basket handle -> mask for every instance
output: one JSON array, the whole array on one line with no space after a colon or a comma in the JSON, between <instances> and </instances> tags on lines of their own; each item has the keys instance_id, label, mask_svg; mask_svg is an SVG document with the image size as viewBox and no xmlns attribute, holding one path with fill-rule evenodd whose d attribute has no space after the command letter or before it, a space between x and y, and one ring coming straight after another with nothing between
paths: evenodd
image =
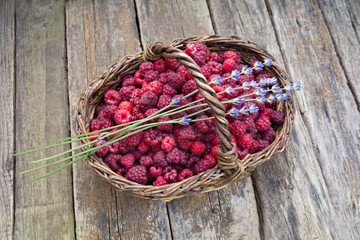
<instances>
[{"instance_id":1,"label":"basket handle","mask_svg":"<svg viewBox=\"0 0 360 240\"><path fill-rule=\"evenodd\" d=\"M225 117L225 106L219 101L215 92L210 86L196 62L189 56L179 49L169 45L165 45L160 42L153 42L145 49L143 57L146 61L151 60L153 61L162 57L172 59L177 59L179 63L183 65L191 74L195 80L198 90L202 94L214 115L215 121L216 131L219 137L220 143L220 148L218 148L217 154L219 167L228 175L235 175L239 176L240 172L244 171L244 167L239 160L236 151L236 145L232 143L231 135L228 129L228 122Z\"/></svg>"}]
</instances>

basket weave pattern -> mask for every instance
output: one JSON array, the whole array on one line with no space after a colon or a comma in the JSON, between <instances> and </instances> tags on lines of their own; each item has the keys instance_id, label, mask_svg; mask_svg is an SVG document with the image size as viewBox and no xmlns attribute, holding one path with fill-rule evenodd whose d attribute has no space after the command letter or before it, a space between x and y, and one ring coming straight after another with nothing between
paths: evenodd
<instances>
[{"instance_id":1,"label":"basket weave pattern","mask_svg":"<svg viewBox=\"0 0 360 240\"><path fill-rule=\"evenodd\" d=\"M102 160L94 154L88 157L87 161L103 179L116 189L147 199L160 199L168 201L186 196L201 194L219 189L246 176L259 165L270 159L274 154L283 150L288 141L294 122L294 109L292 96L289 101L278 103L277 109L285 112L285 121L280 129L276 130L277 137L267 148L254 154L249 154L240 161L237 156L235 145L231 143L231 135L228 129L228 123L225 117L225 108L217 98L215 93L193 59L183 52L187 43L194 42L202 42L212 51L218 51L223 48L239 52L244 62L249 63L255 59L261 61L267 58L274 59L270 54L253 43L242 39L236 36L213 36L198 36L182 39L175 39L171 45L164 45L159 42L152 43L143 51L134 56L126 56L110 67L87 87L80 99L78 105L78 113L76 119L76 131L78 135L89 132L89 125L95 113L96 106L102 102L105 91L109 88L120 86L122 77L136 72L142 62L155 60L161 57L177 59L192 75L200 92L204 97L215 117L216 131L219 137L221 148L217 148L218 163L214 168L179 182L161 186L141 185L128 180L112 171ZM278 79L280 87L289 83L287 74L274 60L272 66L266 69Z\"/></svg>"}]
</instances>

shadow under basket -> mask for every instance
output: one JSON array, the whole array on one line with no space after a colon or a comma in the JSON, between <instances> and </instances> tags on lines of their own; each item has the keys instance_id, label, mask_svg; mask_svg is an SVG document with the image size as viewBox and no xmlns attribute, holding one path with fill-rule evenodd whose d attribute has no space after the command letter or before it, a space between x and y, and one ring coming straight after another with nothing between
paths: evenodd
<instances>
[{"instance_id":1,"label":"shadow under basket","mask_svg":"<svg viewBox=\"0 0 360 240\"><path fill-rule=\"evenodd\" d=\"M218 100L214 91L193 59L183 52L187 43L200 42L204 44L212 51L218 51L222 49L232 50L240 54L243 62L249 63L253 60L262 61L266 58L271 58L273 62L272 66L265 68L270 74L278 79L278 84L282 87L289 83L287 74L276 62L270 54L250 41L244 40L236 36L213 36L197 36L181 39L175 39L171 45L165 45L159 42L152 43L143 51L133 56L126 56L110 67L87 87L80 99L78 105L78 113L76 119L76 134L82 134L90 132L90 123L95 114L96 107L102 102L105 91L111 87L115 88L121 85L122 76L132 75L138 70L141 63L147 61L153 61L161 57L164 58L177 59L192 75L200 92L204 97L215 117L216 131L219 137L221 149L217 148L218 164L213 168L182 181L161 186L143 185L130 181L111 170L102 159L93 154L88 157L87 161L103 179L116 189L145 199L162 200L169 201L186 196L198 195L219 189L246 176L259 165L269 160L274 154L283 151L289 139L294 123L294 107L292 95L288 101L277 103L277 109L285 112L285 122L276 131L276 139L264 150L251 154L240 160L236 153L236 147L231 141L231 135L228 129L228 123L225 117L225 109L222 103ZM83 140L84 144L90 140Z\"/></svg>"}]
</instances>

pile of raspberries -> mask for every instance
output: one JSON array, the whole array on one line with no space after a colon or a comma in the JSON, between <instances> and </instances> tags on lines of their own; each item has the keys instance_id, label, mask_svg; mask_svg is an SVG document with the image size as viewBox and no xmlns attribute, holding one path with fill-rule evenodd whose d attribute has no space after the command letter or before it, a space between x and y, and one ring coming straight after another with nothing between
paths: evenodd
<instances>
[{"instance_id":1,"label":"pile of raspberries","mask_svg":"<svg viewBox=\"0 0 360 240\"><path fill-rule=\"evenodd\" d=\"M216 153L219 146L219 139L215 131L214 119L190 123L190 125L172 124L164 124L135 134L124 139L102 148L96 152L113 171L131 181L143 184L158 186L181 181L214 167L217 163L217 157ZM173 98L183 97L197 89L191 74L175 59L159 59L153 62L145 62L141 64L138 71L132 76L121 76L121 85L118 89L110 88L104 93L104 102L96 108L96 117L90 124L91 132L121 124L145 118L170 104ZM249 105L256 104L260 109L257 114L247 115L241 115L236 119L228 115L229 129L232 135L232 140L237 146L237 153L240 159L248 155L263 150L276 139L275 126L284 123L284 112L274 110L277 102L261 104L252 101L242 103ZM241 71L244 66L238 53L230 51L211 52L203 43L188 43L184 52L194 59L201 69L205 77L210 81L215 76L228 77L234 69ZM250 82L254 80L258 82L262 79L273 77L265 70L254 70L249 76L242 75L238 81L228 79L221 85L212 85L216 93L224 91L229 85L233 88L241 87L244 82ZM203 109L199 107L188 111L151 120L150 122L162 122L176 119ZM248 94L255 90L244 91L240 89L230 94L225 93L217 96L220 101L225 101L243 95ZM183 100L180 105L204 98L201 94L197 93ZM213 113L209 110L191 118L196 119L210 118ZM95 147L99 146L110 140L114 135L96 143ZM235 106L232 104L225 104L227 110ZM248 65L253 66L255 60ZM94 135L94 141L99 133ZM111 131L120 130L116 128Z\"/></svg>"}]
</instances>

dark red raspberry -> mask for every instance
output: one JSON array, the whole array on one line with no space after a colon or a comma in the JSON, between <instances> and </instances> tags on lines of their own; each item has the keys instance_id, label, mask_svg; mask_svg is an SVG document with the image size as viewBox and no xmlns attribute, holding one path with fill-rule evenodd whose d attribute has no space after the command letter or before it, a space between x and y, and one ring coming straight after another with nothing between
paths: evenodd
<instances>
[{"instance_id":1,"label":"dark red raspberry","mask_svg":"<svg viewBox=\"0 0 360 240\"><path fill-rule=\"evenodd\" d=\"M154 166L163 167L167 166L168 164L168 162L166 160L166 152L162 150L157 152L156 152L154 156L153 157Z\"/></svg>"},{"instance_id":2,"label":"dark red raspberry","mask_svg":"<svg viewBox=\"0 0 360 240\"><path fill-rule=\"evenodd\" d=\"M97 131L102 129L102 124L100 120L101 119L92 119L90 126L91 131Z\"/></svg>"},{"instance_id":3,"label":"dark red raspberry","mask_svg":"<svg viewBox=\"0 0 360 240\"><path fill-rule=\"evenodd\" d=\"M162 95L160 95L158 102L157 107L159 110L167 106L171 103L172 99L172 97L168 95L164 94Z\"/></svg>"},{"instance_id":4,"label":"dark red raspberry","mask_svg":"<svg viewBox=\"0 0 360 240\"><path fill-rule=\"evenodd\" d=\"M210 144L213 140L216 134L213 130L212 132L212 127L216 128L213 126L215 125L209 125L208 127L209 131L202 136L204 136L203 139L204 142L209 142Z\"/></svg>"},{"instance_id":5,"label":"dark red raspberry","mask_svg":"<svg viewBox=\"0 0 360 240\"><path fill-rule=\"evenodd\" d=\"M217 158L217 152L219 145L215 145L217 146L213 146L211 150L211 154L212 156Z\"/></svg>"},{"instance_id":6,"label":"dark red raspberry","mask_svg":"<svg viewBox=\"0 0 360 240\"><path fill-rule=\"evenodd\" d=\"M209 161L211 163L210 168L214 167L217 163L217 158L212 156L211 154L208 154L204 156L204 159Z\"/></svg>"},{"instance_id":7,"label":"dark red raspberry","mask_svg":"<svg viewBox=\"0 0 360 240\"><path fill-rule=\"evenodd\" d=\"M242 137L238 139L238 145L242 147L244 149L248 149L250 148L253 141L253 139L251 135L247 133L245 133Z\"/></svg>"},{"instance_id":8,"label":"dark red raspberry","mask_svg":"<svg viewBox=\"0 0 360 240\"><path fill-rule=\"evenodd\" d=\"M134 164L135 160L135 156L132 154L127 154L123 156L122 156L120 161L122 165L126 167L126 169L130 169Z\"/></svg>"},{"instance_id":9,"label":"dark red raspberry","mask_svg":"<svg viewBox=\"0 0 360 240\"><path fill-rule=\"evenodd\" d=\"M269 108L264 108L261 112L261 116L264 117L271 117L271 115L273 111L273 109Z\"/></svg>"},{"instance_id":10,"label":"dark red raspberry","mask_svg":"<svg viewBox=\"0 0 360 240\"><path fill-rule=\"evenodd\" d=\"M269 74L260 74L254 79L259 83L261 79L271 78L273 77Z\"/></svg>"},{"instance_id":11,"label":"dark red raspberry","mask_svg":"<svg viewBox=\"0 0 360 240\"><path fill-rule=\"evenodd\" d=\"M156 180L153 182L153 186L162 186L168 184L168 183L164 178L163 176L158 176Z\"/></svg>"},{"instance_id":12,"label":"dark red raspberry","mask_svg":"<svg viewBox=\"0 0 360 240\"><path fill-rule=\"evenodd\" d=\"M235 69L235 61L231 59L225 59L225 60L222 67L222 71L223 73L228 72L230 73L231 72Z\"/></svg>"},{"instance_id":13,"label":"dark red raspberry","mask_svg":"<svg viewBox=\"0 0 360 240\"><path fill-rule=\"evenodd\" d=\"M120 101L121 101L121 97L120 93L113 88L111 88L107 90L104 95L104 100L107 104L112 105L119 105Z\"/></svg>"},{"instance_id":14,"label":"dark red raspberry","mask_svg":"<svg viewBox=\"0 0 360 240\"><path fill-rule=\"evenodd\" d=\"M202 66L206 63L206 53L204 52L196 52L192 57L197 64L201 67Z\"/></svg>"},{"instance_id":15,"label":"dark red raspberry","mask_svg":"<svg viewBox=\"0 0 360 240\"><path fill-rule=\"evenodd\" d=\"M284 116L285 116L284 112L280 111L273 111L270 115L270 119L272 123L277 124L282 124L284 121Z\"/></svg>"},{"instance_id":16,"label":"dark red raspberry","mask_svg":"<svg viewBox=\"0 0 360 240\"><path fill-rule=\"evenodd\" d=\"M211 70L212 74L222 74L222 64L219 63L214 61L210 61L206 64L211 67Z\"/></svg>"},{"instance_id":17,"label":"dark red raspberry","mask_svg":"<svg viewBox=\"0 0 360 240\"><path fill-rule=\"evenodd\" d=\"M121 160L121 155L109 154L105 159L105 163L114 171L116 172L120 167L117 163L118 162Z\"/></svg>"},{"instance_id":18,"label":"dark red raspberry","mask_svg":"<svg viewBox=\"0 0 360 240\"><path fill-rule=\"evenodd\" d=\"M211 165L210 161L204 159L200 161L195 165L194 170L196 174L198 174L202 172L204 172L211 168L211 166L210 168Z\"/></svg>"},{"instance_id":19,"label":"dark red raspberry","mask_svg":"<svg viewBox=\"0 0 360 240\"><path fill-rule=\"evenodd\" d=\"M189 140L177 138L176 140L178 144L179 148L180 148L186 151L189 149L193 142L192 140Z\"/></svg>"},{"instance_id":20,"label":"dark red raspberry","mask_svg":"<svg viewBox=\"0 0 360 240\"><path fill-rule=\"evenodd\" d=\"M230 132L236 136L237 138L241 138L246 132L246 125L242 122L238 120L235 120L229 127Z\"/></svg>"},{"instance_id":21,"label":"dark red raspberry","mask_svg":"<svg viewBox=\"0 0 360 240\"><path fill-rule=\"evenodd\" d=\"M240 85L243 85L244 82L248 82L250 83L253 79L254 81L254 75L252 74L248 75L249 76L245 75L241 75L238 81L239 86Z\"/></svg>"},{"instance_id":22,"label":"dark red raspberry","mask_svg":"<svg viewBox=\"0 0 360 240\"><path fill-rule=\"evenodd\" d=\"M153 70L154 68L154 64L151 62L145 62L141 63L141 64L139 68L139 71L144 73L150 70Z\"/></svg>"},{"instance_id":23,"label":"dark red raspberry","mask_svg":"<svg viewBox=\"0 0 360 240\"><path fill-rule=\"evenodd\" d=\"M203 154L204 150L205 150L206 146L205 144L199 141L194 141L190 148L190 149L193 154L199 156L202 154Z\"/></svg>"},{"instance_id":24,"label":"dark red raspberry","mask_svg":"<svg viewBox=\"0 0 360 240\"><path fill-rule=\"evenodd\" d=\"M146 110L145 114L144 114L146 118L154 114L159 110L155 108L151 108L151 109ZM154 123L159 119L155 118L149 121L150 123Z\"/></svg>"},{"instance_id":25,"label":"dark red raspberry","mask_svg":"<svg viewBox=\"0 0 360 240\"><path fill-rule=\"evenodd\" d=\"M119 92L121 96L121 99L124 101L129 101L131 97L132 93L132 90L130 88L126 87L122 87Z\"/></svg>"},{"instance_id":26,"label":"dark red raspberry","mask_svg":"<svg viewBox=\"0 0 360 240\"><path fill-rule=\"evenodd\" d=\"M179 130L177 134L175 133L174 133L176 137L181 138L179 139L194 140L196 137L193 127L189 125L190 126L182 126Z\"/></svg>"},{"instance_id":27,"label":"dark red raspberry","mask_svg":"<svg viewBox=\"0 0 360 240\"><path fill-rule=\"evenodd\" d=\"M153 70L150 70L144 73L144 78L145 82L150 83L154 81L158 78L159 74L158 72Z\"/></svg>"},{"instance_id":28,"label":"dark red raspberry","mask_svg":"<svg viewBox=\"0 0 360 240\"><path fill-rule=\"evenodd\" d=\"M185 179L189 178L193 176L193 172L189 169L184 169L178 174L177 181L179 182L184 180Z\"/></svg>"},{"instance_id":29,"label":"dark red raspberry","mask_svg":"<svg viewBox=\"0 0 360 240\"><path fill-rule=\"evenodd\" d=\"M122 83L122 87L135 86L136 84L133 76L129 75L127 75L123 78Z\"/></svg>"},{"instance_id":30,"label":"dark red raspberry","mask_svg":"<svg viewBox=\"0 0 360 240\"><path fill-rule=\"evenodd\" d=\"M116 122L116 123L120 125L121 124L127 123L131 121L131 116L130 112L124 109L119 109L121 110L118 110L115 114L114 118Z\"/></svg>"},{"instance_id":31,"label":"dark red raspberry","mask_svg":"<svg viewBox=\"0 0 360 240\"><path fill-rule=\"evenodd\" d=\"M186 82L185 78L178 74L174 72L169 72L168 75L168 77L170 80L168 83L170 86L177 90L181 88Z\"/></svg>"},{"instance_id":32,"label":"dark red raspberry","mask_svg":"<svg viewBox=\"0 0 360 240\"><path fill-rule=\"evenodd\" d=\"M113 119L116 112L118 108L117 106L113 105L108 105L105 107L99 112L98 117L99 118L111 119L111 120Z\"/></svg>"},{"instance_id":33,"label":"dark red raspberry","mask_svg":"<svg viewBox=\"0 0 360 240\"><path fill-rule=\"evenodd\" d=\"M252 140L254 141L252 142L250 148L248 149L249 153L254 153L258 150L259 144L256 140Z\"/></svg>"},{"instance_id":34,"label":"dark red raspberry","mask_svg":"<svg viewBox=\"0 0 360 240\"><path fill-rule=\"evenodd\" d=\"M146 184L147 180L147 174L146 167L139 165L138 165L129 169L126 175L126 178L131 181L144 185Z\"/></svg>"},{"instance_id":35,"label":"dark red raspberry","mask_svg":"<svg viewBox=\"0 0 360 240\"><path fill-rule=\"evenodd\" d=\"M131 103L127 101L122 101L124 102L121 102L118 108L119 109L124 109L130 112L132 111L132 107Z\"/></svg>"},{"instance_id":36,"label":"dark red raspberry","mask_svg":"<svg viewBox=\"0 0 360 240\"><path fill-rule=\"evenodd\" d=\"M162 92L162 84L158 81L154 81L150 83L145 89L145 91L149 90L156 94L156 95L160 95Z\"/></svg>"},{"instance_id":37,"label":"dark red raspberry","mask_svg":"<svg viewBox=\"0 0 360 240\"><path fill-rule=\"evenodd\" d=\"M139 161L140 165L145 166L145 167L153 165L153 159L149 156L143 155L140 159Z\"/></svg>"},{"instance_id":38,"label":"dark red raspberry","mask_svg":"<svg viewBox=\"0 0 360 240\"><path fill-rule=\"evenodd\" d=\"M119 167L119 168L116 173L121 176L125 177L127 170L125 167Z\"/></svg>"},{"instance_id":39,"label":"dark red raspberry","mask_svg":"<svg viewBox=\"0 0 360 240\"><path fill-rule=\"evenodd\" d=\"M136 147L141 141L143 136L143 132L138 132L134 134L130 136L129 136L126 138L125 139L128 145L131 146ZM133 133L131 132L130 132L131 134Z\"/></svg>"},{"instance_id":40,"label":"dark red raspberry","mask_svg":"<svg viewBox=\"0 0 360 240\"><path fill-rule=\"evenodd\" d=\"M212 73L211 68L211 67L207 65L203 65L201 68L201 70L203 74L205 77L205 78L209 78Z\"/></svg>"},{"instance_id":41,"label":"dark red raspberry","mask_svg":"<svg viewBox=\"0 0 360 240\"><path fill-rule=\"evenodd\" d=\"M169 163L176 163L180 162L180 150L176 147L171 150L171 151L167 153L166 157L166 161Z\"/></svg>"},{"instance_id":42,"label":"dark red raspberry","mask_svg":"<svg viewBox=\"0 0 360 240\"><path fill-rule=\"evenodd\" d=\"M242 152L241 149L238 147L236 151L236 152L238 155L239 159L241 159L246 158L244 157L248 154L248 150L246 149L245 148Z\"/></svg>"},{"instance_id":43,"label":"dark red raspberry","mask_svg":"<svg viewBox=\"0 0 360 240\"><path fill-rule=\"evenodd\" d=\"M262 139L268 142L268 143L272 143L275 139L276 138L276 134L275 130L271 127L269 129L262 134Z\"/></svg>"},{"instance_id":44,"label":"dark red raspberry","mask_svg":"<svg viewBox=\"0 0 360 240\"><path fill-rule=\"evenodd\" d=\"M186 82L182 87L182 94L187 95L196 90L197 90L197 88L196 84L194 80L190 80Z\"/></svg>"},{"instance_id":45,"label":"dark red raspberry","mask_svg":"<svg viewBox=\"0 0 360 240\"><path fill-rule=\"evenodd\" d=\"M242 121L245 125L246 126L246 130L249 131L252 129L255 129L256 127L254 120L250 115L246 115L248 116L244 116Z\"/></svg>"},{"instance_id":46,"label":"dark red raspberry","mask_svg":"<svg viewBox=\"0 0 360 240\"><path fill-rule=\"evenodd\" d=\"M156 94L150 91L144 93L143 94L140 98L140 99L139 103L143 106L149 107L153 107L157 105L158 98Z\"/></svg>"},{"instance_id":47,"label":"dark red raspberry","mask_svg":"<svg viewBox=\"0 0 360 240\"><path fill-rule=\"evenodd\" d=\"M104 104L102 104L96 107L96 113L98 114L108 105Z\"/></svg>"},{"instance_id":48,"label":"dark red raspberry","mask_svg":"<svg viewBox=\"0 0 360 240\"><path fill-rule=\"evenodd\" d=\"M209 128L207 127L211 124L211 120L202 120L204 121L200 121L194 122L194 124L199 131L203 133L204 133L208 132ZM200 115L195 118L196 120L208 118L208 116L204 114L202 114Z\"/></svg>"},{"instance_id":49,"label":"dark red raspberry","mask_svg":"<svg viewBox=\"0 0 360 240\"><path fill-rule=\"evenodd\" d=\"M166 67L172 70L176 70L180 65L180 63L175 59L165 59L165 63Z\"/></svg>"},{"instance_id":50,"label":"dark red raspberry","mask_svg":"<svg viewBox=\"0 0 360 240\"><path fill-rule=\"evenodd\" d=\"M118 154L120 151L120 144L119 142L115 142L110 145L109 146L109 152L112 154Z\"/></svg>"},{"instance_id":51,"label":"dark red raspberry","mask_svg":"<svg viewBox=\"0 0 360 240\"><path fill-rule=\"evenodd\" d=\"M177 94L177 90L173 88L173 87L168 84L165 84L163 87L163 94L165 94L171 97L175 96Z\"/></svg>"},{"instance_id":52,"label":"dark red raspberry","mask_svg":"<svg viewBox=\"0 0 360 240\"><path fill-rule=\"evenodd\" d=\"M254 129L251 129L248 133L252 136L254 140L260 139L261 137L261 135L258 130L253 128Z\"/></svg>"},{"instance_id":53,"label":"dark red raspberry","mask_svg":"<svg viewBox=\"0 0 360 240\"><path fill-rule=\"evenodd\" d=\"M164 174L164 178L167 182L171 182L171 183L176 181L177 179L177 173L176 169L174 169L169 166L168 166L164 168L163 173Z\"/></svg>"},{"instance_id":54,"label":"dark red raspberry","mask_svg":"<svg viewBox=\"0 0 360 240\"><path fill-rule=\"evenodd\" d=\"M168 77L168 73L164 72L165 73L161 73L158 78L158 81L162 84L164 85L165 84L169 82L170 80Z\"/></svg>"},{"instance_id":55,"label":"dark red raspberry","mask_svg":"<svg viewBox=\"0 0 360 240\"><path fill-rule=\"evenodd\" d=\"M163 136L160 131L154 128L150 128L150 129L145 131L144 134L143 138L144 142L150 146L155 147L153 146L160 145L163 138Z\"/></svg>"},{"instance_id":56,"label":"dark red raspberry","mask_svg":"<svg viewBox=\"0 0 360 240\"><path fill-rule=\"evenodd\" d=\"M229 59L233 59L231 60L236 61L237 57L237 54L233 51L226 51L225 53L224 51L223 58L224 60Z\"/></svg>"},{"instance_id":57,"label":"dark red raspberry","mask_svg":"<svg viewBox=\"0 0 360 240\"><path fill-rule=\"evenodd\" d=\"M182 65L177 69L176 73L182 76L187 80L191 80L192 78L192 76L190 72Z\"/></svg>"},{"instance_id":58,"label":"dark red raspberry","mask_svg":"<svg viewBox=\"0 0 360 240\"><path fill-rule=\"evenodd\" d=\"M154 176L155 177L161 176L162 174L162 169L163 171L162 167L156 166L151 166L149 170L150 174Z\"/></svg>"},{"instance_id":59,"label":"dark red raspberry","mask_svg":"<svg viewBox=\"0 0 360 240\"><path fill-rule=\"evenodd\" d=\"M105 145L107 146L104 146L96 151L96 155L100 157L105 157L109 152L109 145ZM98 141L100 142L96 142L94 145L95 148L103 145L104 144L106 143L103 141Z\"/></svg>"},{"instance_id":60,"label":"dark red raspberry","mask_svg":"<svg viewBox=\"0 0 360 240\"><path fill-rule=\"evenodd\" d=\"M175 139L173 137L167 136L162 140L161 148L167 152L171 151L173 148L175 144Z\"/></svg>"},{"instance_id":61,"label":"dark red raspberry","mask_svg":"<svg viewBox=\"0 0 360 240\"><path fill-rule=\"evenodd\" d=\"M209 61L219 62L220 58L218 53L214 52L210 54L210 58Z\"/></svg>"},{"instance_id":62,"label":"dark red raspberry","mask_svg":"<svg viewBox=\"0 0 360 240\"><path fill-rule=\"evenodd\" d=\"M160 73L164 72L166 68L165 62L160 58L161 59L156 59L158 60L154 61L154 69Z\"/></svg>"},{"instance_id":63,"label":"dark red raspberry","mask_svg":"<svg viewBox=\"0 0 360 240\"><path fill-rule=\"evenodd\" d=\"M173 128L173 124L172 123L168 123L166 124L162 124L157 126L157 129L161 131L172 132ZM164 116L166 117L162 117L158 119L158 122L164 122L169 121L171 120L169 116Z\"/></svg>"},{"instance_id":64,"label":"dark red raspberry","mask_svg":"<svg viewBox=\"0 0 360 240\"><path fill-rule=\"evenodd\" d=\"M257 119L255 123L256 127L257 130L261 132L263 132L269 129L270 127L270 118L265 116L266 117L261 117Z\"/></svg>"},{"instance_id":65,"label":"dark red raspberry","mask_svg":"<svg viewBox=\"0 0 360 240\"><path fill-rule=\"evenodd\" d=\"M144 77L144 73L140 71L137 71L134 76L134 80L136 84L141 85L145 82Z\"/></svg>"},{"instance_id":66,"label":"dark red raspberry","mask_svg":"<svg viewBox=\"0 0 360 240\"><path fill-rule=\"evenodd\" d=\"M269 142L265 140L260 139L259 141L258 139L258 151L260 151L264 149L269 146Z\"/></svg>"},{"instance_id":67,"label":"dark red raspberry","mask_svg":"<svg viewBox=\"0 0 360 240\"><path fill-rule=\"evenodd\" d=\"M218 135L215 135L211 143L214 145L219 145L220 143L220 141Z\"/></svg>"},{"instance_id":68,"label":"dark red raspberry","mask_svg":"<svg viewBox=\"0 0 360 240\"><path fill-rule=\"evenodd\" d=\"M150 148L151 147L144 142L140 142L138 146L137 147L138 150L143 153L147 152Z\"/></svg>"}]
</instances>

